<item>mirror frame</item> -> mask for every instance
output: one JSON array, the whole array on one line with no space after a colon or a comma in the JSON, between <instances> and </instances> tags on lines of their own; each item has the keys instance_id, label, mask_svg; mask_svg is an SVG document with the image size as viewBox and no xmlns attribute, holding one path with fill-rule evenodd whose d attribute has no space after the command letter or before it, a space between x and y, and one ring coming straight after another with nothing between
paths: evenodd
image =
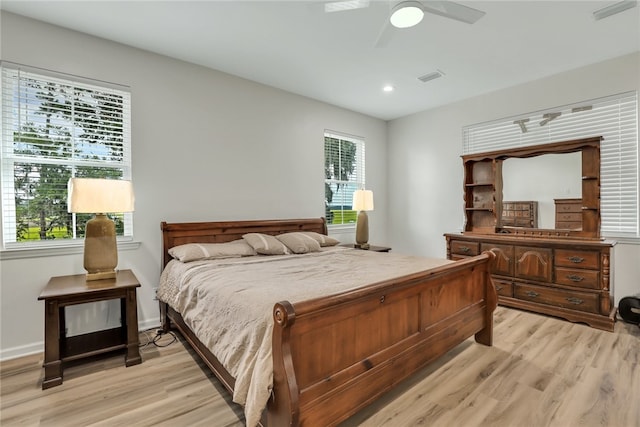
<instances>
[{"instance_id":1,"label":"mirror frame","mask_svg":"<svg viewBox=\"0 0 640 427\"><path fill-rule=\"evenodd\" d=\"M478 162L494 161L495 176L493 178L493 188L495 192L493 212L495 219L495 227L482 227L480 234L501 234L526 237L557 238L600 239L600 144L603 136L593 137L527 147L495 151L466 155L462 156L465 167L465 174L472 173L473 165ZM526 158L549 154L582 152L582 228L578 230L558 229L524 228L501 225L503 180L502 173L502 161L511 158ZM466 224L465 229L469 231L476 232L473 224ZM472 217L468 217L466 221L472 221Z\"/></svg>"}]
</instances>

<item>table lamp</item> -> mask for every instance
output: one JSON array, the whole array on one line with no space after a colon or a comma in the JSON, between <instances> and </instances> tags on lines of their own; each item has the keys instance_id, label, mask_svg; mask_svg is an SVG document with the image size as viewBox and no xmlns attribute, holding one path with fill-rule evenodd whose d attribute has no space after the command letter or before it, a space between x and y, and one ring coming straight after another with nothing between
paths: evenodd
<instances>
[{"instance_id":1,"label":"table lamp","mask_svg":"<svg viewBox=\"0 0 640 427\"><path fill-rule=\"evenodd\" d=\"M352 209L358 211L356 230L356 247L364 249L369 249L368 239L369 237L368 224L368 217L366 211L372 211L374 208L372 191L363 189L361 190L356 190L353 194L353 198Z\"/></svg>"},{"instance_id":2,"label":"table lamp","mask_svg":"<svg viewBox=\"0 0 640 427\"><path fill-rule=\"evenodd\" d=\"M114 278L116 274L115 269L118 263L118 259L115 226L114 222L106 216L106 213L115 213L132 212L134 208L134 195L131 181L112 179L78 178L71 178L68 183L68 211L75 213L92 213L96 216L86 223L84 247L84 267L87 272L86 280L97 280Z\"/></svg>"}]
</instances>

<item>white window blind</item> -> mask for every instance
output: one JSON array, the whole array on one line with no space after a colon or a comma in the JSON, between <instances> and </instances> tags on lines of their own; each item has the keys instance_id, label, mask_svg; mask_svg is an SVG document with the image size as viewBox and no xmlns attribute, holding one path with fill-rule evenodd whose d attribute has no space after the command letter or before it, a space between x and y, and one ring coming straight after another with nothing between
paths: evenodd
<instances>
[{"instance_id":1,"label":"white window blind","mask_svg":"<svg viewBox=\"0 0 640 427\"><path fill-rule=\"evenodd\" d=\"M2 234L5 248L69 243L84 236L84 224L93 215L73 214L67 213L67 182L70 177L131 179L130 95L128 91L110 85L3 62L1 102L2 118L1 166ZM118 236L132 236L132 214L109 214L116 224Z\"/></svg>"},{"instance_id":2,"label":"white window blind","mask_svg":"<svg viewBox=\"0 0 640 427\"><path fill-rule=\"evenodd\" d=\"M352 209L353 192L365 187L365 146L363 138L356 137L329 131L325 131L324 137L325 159L324 169L325 173L325 213L328 225L333 226L356 223L357 212Z\"/></svg>"},{"instance_id":3,"label":"white window blind","mask_svg":"<svg viewBox=\"0 0 640 427\"><path fill-rule=\"evenodd\" d=\"M463 154L469 154L536 145L595 136L604 136L601 145L601 233L608 237L640 237L639 197L638 114L638 97L636 91L625 93L503 119L469 126L463 129Z\"/></svg>"}]
</instances>

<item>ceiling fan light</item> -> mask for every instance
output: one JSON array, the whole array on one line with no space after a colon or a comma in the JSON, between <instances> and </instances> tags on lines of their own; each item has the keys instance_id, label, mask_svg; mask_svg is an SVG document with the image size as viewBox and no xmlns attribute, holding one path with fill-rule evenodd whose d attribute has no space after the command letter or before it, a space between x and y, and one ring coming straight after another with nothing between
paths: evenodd
<instances>
[{"instance_id":1,"label":"ceiling fan light","mask_svg":"<svg viewBox=\"0 0 640 427\"><path fill-rule=\"evenodd\" d=\"M397 4L393 9L390 17L390 21L393 26L399 28L408 28L417 25L423 19L424 13L423 8L421 3L417 1L407 1Z\"/></svg>"}]
</instances>

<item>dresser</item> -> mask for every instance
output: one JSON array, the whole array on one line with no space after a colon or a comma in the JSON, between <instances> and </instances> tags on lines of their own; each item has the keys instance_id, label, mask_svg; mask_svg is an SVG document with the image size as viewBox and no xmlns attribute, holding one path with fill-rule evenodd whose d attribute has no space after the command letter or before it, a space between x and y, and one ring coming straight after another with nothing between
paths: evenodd
<instances>
[{"instance_id":1,"label":"dresser","mask_svg":"<svg viewBox=\"0 0 640 427\"><path fill-rule=\"evenodd\" d=\"M530 228L538 228L538 223L537 217L538 209L538 203L535 201L503 201L502 208L501 225L506 226Z\"/></svg>"},{"instance_id":2,"label":"dresser","mask_svg":"<svg viewBox=\"0 0 640 427\"><path fill-rule=\"evenodd\" d=\"M555 209L555 229L580 229L582 226L582 199L554 199Z\"/></svg>"},{"instance_id":3,"label":"dresser","mask_svg":"<svg viewBox=\"0 0 640 427\"><path fill-rule=\"evenodd\" d=\"M445 234L447 245L447 259L458 260L489 250L495 253L496 257L492 269L492 278L497 291L499 304L555 316L575 322L582 322L599 329L613 331L615 316L615 309L612 304L611 291L612 258L615 242L603 240L577 240L536 238L534 239L501 234L487 235L467 233L463 234Z\"/></svg>"}]
</instances>

